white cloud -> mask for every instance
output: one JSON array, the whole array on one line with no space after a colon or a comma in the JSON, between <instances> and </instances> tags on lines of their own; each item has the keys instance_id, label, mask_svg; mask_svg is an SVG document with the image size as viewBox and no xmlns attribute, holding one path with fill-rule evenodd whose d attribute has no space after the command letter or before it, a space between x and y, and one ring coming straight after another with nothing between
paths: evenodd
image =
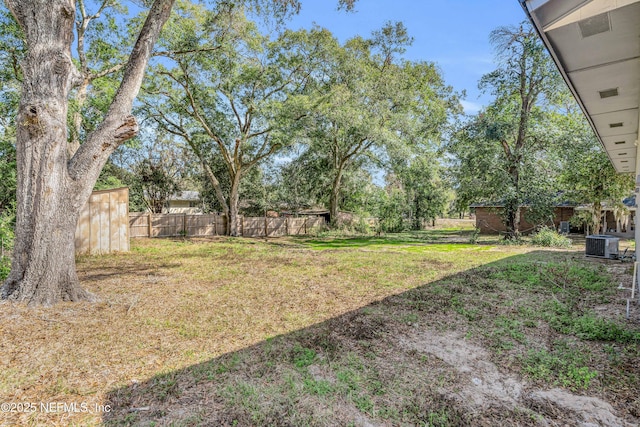
<instances>
[{"instance_id":1,"label":"white cloud","mask_svg":"<svg viewBox=\"0 0 640 427\"><path fill-rule=\"evenodd\" d=\"M477 103L472 102L465 100L461 100L460 102L463 107L465 113L470 115L477 114L483 107L483 106Z\"/></svg>"}]
</instances>

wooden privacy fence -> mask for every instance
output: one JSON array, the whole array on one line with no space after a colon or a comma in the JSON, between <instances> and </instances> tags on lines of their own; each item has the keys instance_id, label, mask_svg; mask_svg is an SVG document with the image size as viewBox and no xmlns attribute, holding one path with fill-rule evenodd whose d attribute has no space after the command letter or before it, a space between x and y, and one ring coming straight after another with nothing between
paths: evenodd
<instances>
[{"instance_id":1,"label":"wooden privacy fence","mask_svg":"<svg viewBox=\"0 0 640 427\"><path fill-rule=\"evenodd\" d=\"M129 213L130 237L167 237L186 236L190 237L207 236L220 236L225 234L226 222L226 216L214 214L167 214ZM246 237L276 237L290 235L302 235L321 230L326 225L323 217L309 217L297 218L285 217L279 218L257 217L240 217L238 223L238 235Z\"/></svg>"},{"instance_id":2,"label":"wooden privacy fence","mask_svg":"<svg viewBox=\"0 0 640 427\"><path fill-rule=\"evenodd\" d=\"M223 215L202 215L180 214L161 214L139 213L129 213L130 235L132 238L139 237L162 237L185 236L209 236L224 235L226 219Z\"/></svg>"},{"instance_id":3,"label":"wooden privacy fence","mask_svg":"<svg viewBox=\"0 0 640 427\"><path fill-rule=\"evenodd\" d=\"M320 217L307 217L299 218L285 217L279 218L257 217L242 217L240 221L240 235L247 237L276 237L290 235L302 235L321 230L325 224L324 218Z\"/></svg>"}]
</instances>

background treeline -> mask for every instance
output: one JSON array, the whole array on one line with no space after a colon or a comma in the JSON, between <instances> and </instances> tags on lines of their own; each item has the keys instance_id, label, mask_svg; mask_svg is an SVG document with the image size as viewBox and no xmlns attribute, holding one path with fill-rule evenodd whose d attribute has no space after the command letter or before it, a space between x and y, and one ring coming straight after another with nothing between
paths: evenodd
<instances>
[{"instance_id":1,"label":"background treeline","mask_svg":"<svg viewBox=\"0 0 640 427\"><path fill-rule=\"evenodd\" d=\"M555 204L567 200L592 207L577 220L596 228L603 203L618 205L632 188L631 176L616 174L529 24L493 30L490 36L496 50L496 70L482 77L478 85L494 99L475 116L464 115L459 101L465 94L449 86L435 62L408 60L402 55L413 40L401 22L390 22L376 32L340 42L328 30L318 27L297 31L286 30L287 17L257 2L217 2L211 5L181 0L164 29L135 108L142 129L138 136L117 150L103 170L96 188L130 187L131 211L162 210L170 196L182 190L200 191L203 211L223 212L230 217L228 234L233 234L238 215L262 215L268 210L294 212L310 208L327 208L335 219L339 211L350 211L361 217L377 217L382 231L391 232L420 227L440 216L463 216L471 203L493 201L504 205L503 218L512 238L520 235L521 207L526 204L529 223L548 224ZM127 2L86 2L78 10L74 58L85 82L73 91L68 120L70 153L75 151L100 120L114 95L128 50L146 12L126 8ZM21 74L19 63L24 52L23 38L9 11L0 8L0 176L0 231L4 242L10 242L16 189L15 120ZM139 12L139 19L123 19Z\"/></svg>"}]
</instances>

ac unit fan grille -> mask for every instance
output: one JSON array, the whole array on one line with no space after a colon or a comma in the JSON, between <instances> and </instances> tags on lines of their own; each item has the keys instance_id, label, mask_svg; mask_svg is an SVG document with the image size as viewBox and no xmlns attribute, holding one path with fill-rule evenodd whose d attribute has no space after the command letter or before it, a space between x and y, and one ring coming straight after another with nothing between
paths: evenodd
<instances>
[{"instance_id":1,"label":"ac unit fan grille","mask_svg":"<svg viewBox=\"0 0 640 427\"><path fill-rule=\"evenodd\" d=\"M602 257L605 256L605 252L606 240L602 239L586 239L586 254L589 255Z\"/></svg>"},{"instance_id":2,"label":"ac unit fan grille","mask_svg":"<svg viewBox=\"0 0 640 427\"><path fill-rule=\"evenodd\" d=\"M589 256L607 258L613 259L617 258L619 251L618 247L619 243L619 238L607 235L591 235L586 238L586 255Z\"/></svg>"}]
</instances>

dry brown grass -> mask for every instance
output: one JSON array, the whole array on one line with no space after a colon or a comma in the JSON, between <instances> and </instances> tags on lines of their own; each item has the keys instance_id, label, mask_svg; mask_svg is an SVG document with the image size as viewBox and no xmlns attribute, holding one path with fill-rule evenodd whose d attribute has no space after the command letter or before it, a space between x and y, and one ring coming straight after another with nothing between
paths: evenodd
<instances>
[{"instance_id":1,"label":"dry brown grass","mask_svg":"<svg viewBox=\"0 0 640 427\"><path fill-rule=\"evenodd\" d=\"M449 264L434 250L428 258L422 254L383 249L379 251L354 250L315 251L283 238L266 243L258 240L134 240L132 253L78 259L78 270L83 285L101 299L101 303L64 303L51 308L30 308L13 304L2 304L0 312L0 344L1 354L0 401L19 403L62 402L70 404L88 403L89 408L105 403L105 396L112 389L143 381L160 373L169 372L247 347L274 336L301 329L468 267L510 255L512 250L462 251L456 256L461 263ZM5 426L17 423L28 425L75 423L79 425L98 424L103 414L94 412L45 414L39 409L30 413L2 413L0 420Z\"/></svg>"},{"instance_id":2,"label":"dry brown grass","mask_svg":"<svg viewBox=\"0 0 640 427\"><path fill-rule=\"evenodd\" d=\"M394 392L406 396L421 392L417 384L409 387L413 375L405 356L398 355L393 345L377 338L390 336L425 320L425 313L429 314L431 326L446 328L452 314L447 312L448 298L431 311L398 307L391 297L487 263L535 250L524 247L442 246L398 243L336 248L308 245L302 240L280 239L268 241L223 238L215 240L135 240L132 253L78 259L78 269L83 285L102 299L99 303L60 304L52 308L31 308L5 303L0 306L0 402L87 404L88 412L71 413L61 410L48 414L40 410L0 414L2 425L99 425L105 414L94 409L97 405L114 404L118 413L110 418L114 423L137 424L148 418L162 418L163 413L146 414L149 398L160 406L168 398L165 411L184 411L186 421L177 425L196 425L219 408L217 423L263 424L285 415L265 410L265 419L244 418L241 408L251 405L252 391L258 378L275 378L274 400L289 399L290 391L281 391L283 378L290 378L294 390L301 391L309 374L290 367L305 348L317 348L328 354L335 346L337 366L358 378L357 362L372 352L378 376L393 373L400 377L378 379L390 392L383 398L394 401ZM337 405L342 412L332 419L336 406L301 393L280 406L320 417L318 424L335 425L362 416L352 405ZM421 411L426 404L436 412L447 408L449 397L430 384L407 405L407 411ZM457 376L436 360L426 361L420 368L431 381L453 382ZM334 371L316 360L314 378L337 382ZM224 375L213 382L194 386L194 378L210 378L211 369ZM355 402L359 409L368 407L344 390L337 397ZM238 362L244 367L241 374L225 368ZM450 419L466 420L467 414L450 412ZM288 342L281 337L296 332L296 339ZM377 302L384 300L387 308L378 310ZM206 395L216 396L203 408Z\"/></svg>"}]
</instances>

